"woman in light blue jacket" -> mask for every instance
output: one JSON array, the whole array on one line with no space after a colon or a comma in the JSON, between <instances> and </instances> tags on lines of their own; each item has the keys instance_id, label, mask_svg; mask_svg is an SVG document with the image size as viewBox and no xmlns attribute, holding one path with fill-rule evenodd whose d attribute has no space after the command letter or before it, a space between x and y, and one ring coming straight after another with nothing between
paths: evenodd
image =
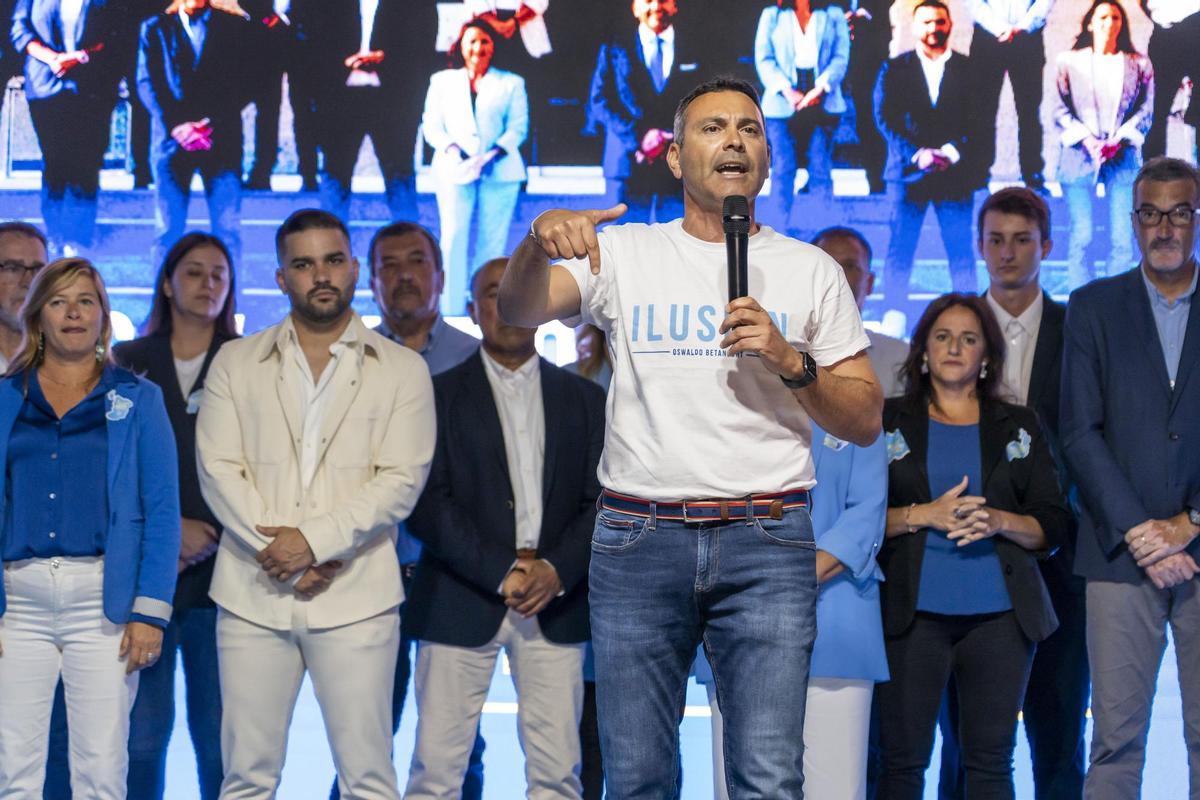
<instances>
[{"instance_id":1,"label":"woman in light blue jacket","mask_svg":"<svg viewBox=\"0 0 1200 800\"><path fill-rule=\"evenodd\" d=\"M821 586L817 606L817 635L811 661L804 732L805 752L803 762L805 796L859 800L866 797L867 748L873 684L889 679L881 619L879 583L883 577L875 558L884 537L887 495L887 458L883 436L865 449L833 437L812 423L812 450L818 485L812 491L812 518L817 550L817 576ZM706 685L712 712L715 797L728 800L723 764L721 716L709 666L701 654L696 663L696 679Z\"/></svg>"},{"instance_id":2,"label":"woman in light blue jacket","mask_svg":"<svg viewBox=\"0 0 1200 800\"><path fill-rule=\"evenodd\" d=\"M795 193L795 178L799 162L805 159L809 177L804 190L815 186L829 193L833 135L841 115L847 110L841 87L849 64L851 38L844 12L836 6L821 7L821 0L777 0L776 6L762 10L755 38L755 65L764 89L762 107L772 148L770 197L759 219L785 232Z\"/></svg>"},{"instance_id":3,"label":"woman in light blue jacket","mask_svg":"<svg viewBox=\"0 0 1200 800\"><path fill-rule=\"evenodd\" d=\"M24 331L23 343L0 387L0 559L4 564L0 600L0 797L42 797L52 702L61 675L69 723L71 783L76 796L120 800L126 796L127 741L138 670L153 664L160 655L163 632L171 617L180 545L180 516L175 442L159 387L111 364L108 345L111 335L108 298L98 271L83 259L62 259L47 266L32 282L21 315Z\"/></svg>"}]
</instances>

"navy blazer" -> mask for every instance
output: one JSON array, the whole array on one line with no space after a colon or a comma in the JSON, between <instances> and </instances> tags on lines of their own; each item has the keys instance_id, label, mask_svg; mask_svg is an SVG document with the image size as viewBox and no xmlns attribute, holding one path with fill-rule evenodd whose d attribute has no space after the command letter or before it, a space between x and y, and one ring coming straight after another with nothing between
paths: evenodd
<instances>
[{"instance_id":1,"label":"navy blazer","mask_svg":"<svg viewBox=\"0 0 1200 800\"><path fill-rule=\"evenodd\" d=\"M1034 642L1045 640L1059 625L1053 605L1037 565L1038 556L1047 556L1062 543L1069 531L1071 516L1061 491L1054 463L1036 414L1030 408L1002 402L981 403L979 422L983 495L991 507L1037 518L1048 541L1048 548L1036 554L999 535L993 538L1014 613L1025 635ZM888 442L889 471L888 508L898 508L932 501L927 469L929 415L926 400L916 395L885 399L883 426ZM894 637L907 631L916 613L922 564L928 532L924 529L912 534L903 534L886 539L878 559L886 578L881 593L885 634ZM1028 452L1014 457L1008 450L1011 443L1022 441L1022 431L1030 438Z\"/></svg>"},{"instance_id":2,"label":"navy blazer","mask_svg":"<svg viewBox=\"0 0 1200 800\"><path fill-rule=\"evenodd\" d=\"M191 392L194 402L181 394L168 332L143 337L116 345L113 350L114 359L124 367L146 378L162 389L163 400L174 435L178 459L180 513L182 517L209 522L220 534L222 526L204 500L199 486L195 442L195 429L200 395L209 366L217 351L229 339L215 334ZM214 604L208 596L216 553L211 557L187 568L178 576L174 604L176 611L199 607L211 608Z\"/></svg>"},{"instance_id":3,"label":"navy blazer","mask_svg":"<svg viewBox=\"0 0 1200 800\"><path fill-rule=\"evenodd\" d=\"M212 127L212 150L198 155L208 157L218 164L240 171L242 155L242 131L241 110L248 102L254 83L244 72L244 59L261 41L260 25L211 9L201 57L196 63L193 47L178 14L158 14L142 23L139 41L137 76L138 94L152 118L152 147L156 161L183 151L170 132L181 123L209 119Z\"/></svg>"},{"instance_id":4,"label":"navy blazer","mask_svg":"<svg viewBox=\"0 0 1200 800\"><path fill-rule=\"evenodd\" d=\"M24 59L25 93L30 100L44 99L66 91L97 100L115 103L119 81L125 70L134 45L137 20L126 11L126 0L83 0L77 48L89 52L89 62L76 67L63 78L56 77L48 65L34 58L24 55L26 47L35 40L59 52L66 51L59 12L61 0L17 0L12 14L10 39L17 54Z\"/></svg>"},{"instance_id":5,"label":"navy blazer","mask_svg":"<svg viewBox=\"0 0 1200 800\"><path fill-rule=\"evenodd\" d=\"M945 196L958 196L972 192L985 184L990 164L980 165L979 144L981 135L994 135L994 126L981 132L977 82L968 57L954 51L947 60L936 107L931 103L919 57L914 50L885 62L878 75L874 91L876 124L889 145L883 179L894 182L919 182L931 192ZM942 172L925 173L916 168L913 158L919 148L936 148L951 143L960 153L960 161Z\"/></svg>"},{"instance_id":6,"label":"navy blazer","mask_svg":"<svg viewBox=\"0 0 1200 800\"><path fill-rule=\"evenodd\" d=\"M703 74L687 33L675 26L675 58L662 92L656 92L642 54L638 28L634 24L623 33L600 46L590 88L590 108L592 121L603 124L606 129L602 171L606 178L628 178L634 169L636 153L645 134L650 128L672 129L675 110L680 100L700 82ZM651 167L661 172L667 187L679 188L664 164L656 163Z\"/></svg>"},{"instance_id":7,"label":"navy blazer","mask_svg":"<svg viewBox=\"0 0 1200 800\"><path fill-rule=\"evenodd\" d=\"M1174 390L1170 386L1163 352L1139 266L1125 273L1092 282L1071 294L1066 317L1062 396L1061 433L1066 458L1078 487L1081 503L1075 572L1089 579L1137 583L1148 579L1129 553L1123 537L1128 530L1149 519L1167 519L1188 507L1200 508L1200 379L1191 380L1200 368L1200 312L1193 297ZM1199 538L1186 551L1200 559Z\"/></svg>"},{"instance_id":8,"label":"navy blazer","mask_svg":"<svg viewBox=\"0 0 1200 800\"><path fill-rule=\"evenodd\" d=\"M464 647L481 647L495 636L508 609L498 590L516 558L514 499L500 419L479 351L461 364L434 378L438 427L437 443L429 479L407 527L425 546L404 608L405 624L415 638ZM599 485L596 470L603 445L605 393L598 386L542 360L540 367L545 420L542 523L537 555L554 565L565 591L537 615L540 628L549 641L575 644L589 639L587 577Z\"/></svg>"}]
</instances>

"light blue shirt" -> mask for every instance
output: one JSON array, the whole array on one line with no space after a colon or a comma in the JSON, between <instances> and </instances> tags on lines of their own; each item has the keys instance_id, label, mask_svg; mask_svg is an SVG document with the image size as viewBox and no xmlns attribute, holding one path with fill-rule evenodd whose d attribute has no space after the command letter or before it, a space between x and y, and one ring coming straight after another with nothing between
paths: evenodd
<instances>
[{"instance_id":1,"label":"light blue shirt","mask_svg":"<svg viewBox=\"0 0 1200 800\"><path fill-rule=\"evenodd\" d=\"M1189 287L1184 294L1172 303L1160 292L1148 278L1143 267L1141 274L1148 293L1150 305L1164 356L1170 384L1172 390L1175 384L1191 306L1191 302L1197 287L1197 279L1200 274L1200 268L1193 261L1193 276Z\"/></svg>"}]
</instances>

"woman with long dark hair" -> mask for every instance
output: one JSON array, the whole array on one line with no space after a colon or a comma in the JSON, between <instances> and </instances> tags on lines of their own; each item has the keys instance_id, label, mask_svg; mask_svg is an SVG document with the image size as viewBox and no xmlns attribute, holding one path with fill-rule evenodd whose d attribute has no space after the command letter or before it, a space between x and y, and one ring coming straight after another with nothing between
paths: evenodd
<instances>
[{"instance_id":1,"label":"woman with long dark hair","mask_svg":"<svg viewBox=\"0 0 1200 800\"><path fill-rule=\"evenodd\" d=\"M879 791L880 800L921 799L942 697L951 675L957 684L961 743L967 798L1013 798L1012 763L1017 721L1036 645L1059 625L1035 560L1050 555L1067 534L1070 518L1045 437L1033 410L999 400L1004 356L1004 340L985 298L971 294L946 294L931 303L918 323L905 366L907 394L885 401L883 424L889 462L886 537L878 559L886 578L880 593L890 682L878 685L884 770Z\"/></svg>"}]
</instances>

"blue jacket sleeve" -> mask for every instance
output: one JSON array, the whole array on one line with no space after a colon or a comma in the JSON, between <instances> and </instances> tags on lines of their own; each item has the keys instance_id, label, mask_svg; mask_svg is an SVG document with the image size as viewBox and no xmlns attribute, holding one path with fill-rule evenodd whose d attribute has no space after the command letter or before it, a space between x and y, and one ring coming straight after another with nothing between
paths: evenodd
<instances>
[{"instance_id":1,"label":"blue jacket sleeve","mask_svg":"<svg viewBox=\"0 0 1200 800\"><path fill-rule=\"evenodd\" d=\"M14 50L19 54L24 55L26 49L31 42L40 38L31 19L33 0L17 0L11 22L10 37Z\"/></svg>"},{"instance_id":2,"label":"blue jacket sleeve","mask_svg":"<svg viewBox=\"0 0 1200 800\"><path fill-rule=\"evenodd\" d=\"M639 143L636 133L637 120L631 117L622 106L618 93L616 82L614 59L618 56L619 50L614 45L604 44L600 48L590 87L589 102L593 118L601 122L609 132L618 137L627 148L636 149Z\"/></svg>"},{"instance_id":3,"label":"blue jacket sleeve","mask_svg":"<svg viewBox=\"0 0 1200 800\"><path fill-rule=\"evenodd\" d=\"M817 536L817 547L835 557L842 563L855 581L862 582L876 577L877 569L875 557L884 538L887 494L887 458L882 433L870 446L863 448L850 446L851 470L843 509L832 526Z\"/></svg>"},{"instance_id":4,"label":"blue jacket sleeve","mask_svg":"<svg viewBox=\"0 0 1200 800\"><path fill-rule=\"evenodd\" d=\"M178 465L175 438L162 398L161 389L144 379L140 384L140 401L136 410L137 428L136 434L138 487L145 519L133 614L161 620L163 625L169 623L176 582L181 536L181 519L179 505Z\"/></svg>"}]
</instances>

